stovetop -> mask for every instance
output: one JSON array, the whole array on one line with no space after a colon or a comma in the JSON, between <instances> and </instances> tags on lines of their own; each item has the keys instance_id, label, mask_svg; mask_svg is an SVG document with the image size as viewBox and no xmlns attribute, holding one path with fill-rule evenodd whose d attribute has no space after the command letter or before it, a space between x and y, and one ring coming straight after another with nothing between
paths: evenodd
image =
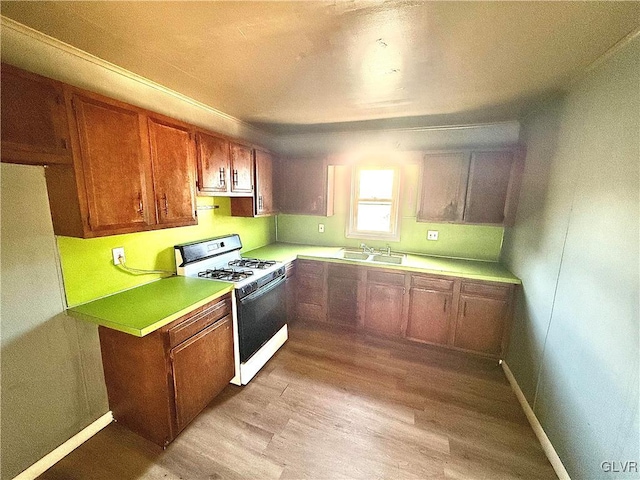
<instances>
[{"instance_id":1,"label":"stovetop","mask_svg":"<svg viewBox=\"0 0 640 480\"><path fill-rule=\"evenodd\" d=\"M250 277L255 273L251 270L245 269L223 268L216 268L212 269L207 269L198 273L197 276L203 278L208 278L217 280L237 282L244 280Z\"/></svg>"}]
</instances>

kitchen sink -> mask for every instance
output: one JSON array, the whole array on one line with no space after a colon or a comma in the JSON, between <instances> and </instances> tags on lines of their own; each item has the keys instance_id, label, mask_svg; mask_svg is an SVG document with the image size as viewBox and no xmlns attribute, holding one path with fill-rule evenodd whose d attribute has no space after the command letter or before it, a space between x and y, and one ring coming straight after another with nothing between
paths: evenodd
<instances>
[{"instance_id":1,"label":"kitchen sink","mask_svg":"<svg viewBox=\"0 0 640 480\"><path fill-rule=\"evenodd\" d=\"M404 257L403 256L395 255L374 255L371 259L371 261L387 263L396 264L402 264L403 259Z\"/></svg>"},{"instance_id":2,"label":"kitchen sink","mask_svg":"<svg viewBox=\"0 0 640 480\"><path fill-rule=\"evenodd\" d=\"M355 260L366 260L368 259L370 255L366 253L361 252L345 251L344 251L342 256L346 259Z\"/></svg>"}]
</instances>

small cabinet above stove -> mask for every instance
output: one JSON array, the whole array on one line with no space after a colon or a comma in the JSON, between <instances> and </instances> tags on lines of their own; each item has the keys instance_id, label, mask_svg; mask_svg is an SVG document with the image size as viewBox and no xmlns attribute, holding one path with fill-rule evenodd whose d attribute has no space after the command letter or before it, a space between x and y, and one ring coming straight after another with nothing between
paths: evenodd
<instances>
[{"instance_id":1,"label":"small cabinet above stove","mask_svg":"<svg viewBox=\"0 0 640 480\"><path fill-rule=\"evenodd\" d=\"M274 205L273 184L273 178L274 158L272 154L264 150L256 149L254 157L255 163L255 194L250 197L231 197L231 214L234 216L253 217L274 215L276 213Z\"/></svg>"}]
</instances>

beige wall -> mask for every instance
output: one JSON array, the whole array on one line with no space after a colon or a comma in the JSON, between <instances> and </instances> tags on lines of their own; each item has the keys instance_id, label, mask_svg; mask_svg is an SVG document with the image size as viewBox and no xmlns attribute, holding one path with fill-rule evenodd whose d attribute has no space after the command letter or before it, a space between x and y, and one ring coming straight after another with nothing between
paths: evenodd
<instances>
[{"instance_id":1,"label":"beige wall","mask_svg":"<svg viewBox=\"0 0 640 480\"><path fill-rule=\"evenodd\" d=\"M70 319L63 313L65 307L55 240L51 223L43 168L2 163L1 168L1 342L1 425L1 478L11 478L31 465L109 410L108 406L96 326Z\"/></svg>"}]
</instances>

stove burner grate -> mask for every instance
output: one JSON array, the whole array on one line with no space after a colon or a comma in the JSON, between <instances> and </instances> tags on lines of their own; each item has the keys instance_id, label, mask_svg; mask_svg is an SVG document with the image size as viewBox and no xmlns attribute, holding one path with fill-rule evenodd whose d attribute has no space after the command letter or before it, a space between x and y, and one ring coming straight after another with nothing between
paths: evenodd
<instances>
[{"instance_id":1,"label":"stove burner grate","mask_svg":"<svg viewBox=\"0 0 640 480\"><path fill-rule=\"evenodd\" d=\"M229 266L236 266L248 268L261 269L266 269L276 264L276 262L272 260L267 261L258 259L250 258L240 258L242 259L233 260L229 262Z\"/></svg>"},{"instance_id":2,"label":"stove burner grate","mask_svg":"<svg viewBox=\"0 0 640 480\"><path fill-rule=\"evenodd\" d=\"M254 274L251 270L237 270L231 269L217 268L215 269L208 269L204 271L198 273L198 277L237 282L245 279Z\"/></svg>"}]
</instances>

